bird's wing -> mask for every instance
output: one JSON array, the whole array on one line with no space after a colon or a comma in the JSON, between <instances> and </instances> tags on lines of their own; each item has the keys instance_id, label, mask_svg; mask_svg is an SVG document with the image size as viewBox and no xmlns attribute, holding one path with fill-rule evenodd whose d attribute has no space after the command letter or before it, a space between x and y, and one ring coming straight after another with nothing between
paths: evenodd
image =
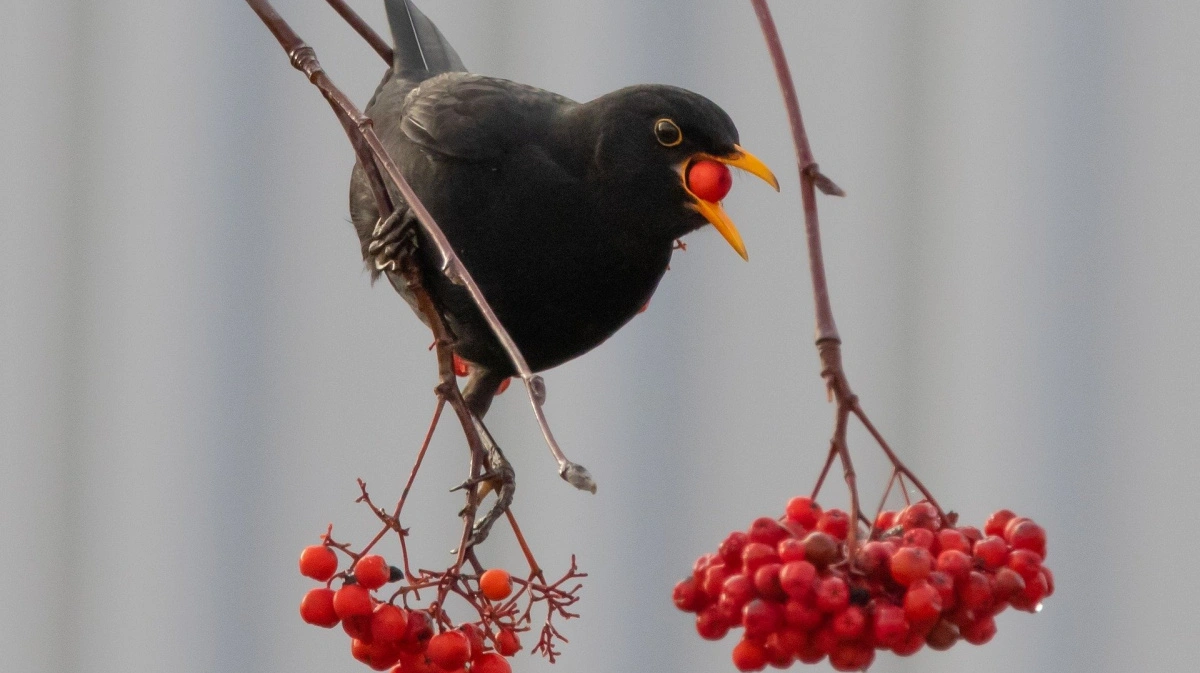
<instances>
[{"instance_id":1,"label":"bird's wing","mask_svg":"<svg viewBox=\"0 0 1200 673\"><path fill-rule=\"evenodd\" d=\"M523 145L536 142L547 135L552 118L563 105L574 105L573 101L547 91L501 79L466 73L450 73L426 81L407 95L404 105L401 127L408 139L426 150L454 159L479 162L491 162Z\"/></svg>"},{"instance_id":2,"label":"bird's wing","mask_svg":"<svg viewBox=\"0 0 1200 673\"><path fill-rule=\"evenodd\" d=\"M392 73L397 77L413 81L420 81L442 73L466 70L460 58L436 26L408 0L385 0L385 7L395 47Z\"/></svg>"}]
</instances>

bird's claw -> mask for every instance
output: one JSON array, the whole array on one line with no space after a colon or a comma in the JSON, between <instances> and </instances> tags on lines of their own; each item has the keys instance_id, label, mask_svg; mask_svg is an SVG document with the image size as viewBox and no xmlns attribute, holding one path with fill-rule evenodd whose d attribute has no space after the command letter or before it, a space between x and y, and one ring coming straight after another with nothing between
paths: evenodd
<instances>
[{"instance_id":1,"label":"bird's claw","mask_svg":"<svg viewBox=\"0 0 1200 673\"><path fill-rule=\"evenodd\" d=\"M505 459L503 468L494 470L476 480L469 480L478 483L485 482L491 485L497 496L497 500L483 517L476 519L468 545L474 546L486 540L495 521L509 509L515 494L515 472Z\"/></svg>"},{"instance_id":2,"label":"bird's claw","mask_svg":"<svg viewBox=\"0 0 1200 673\"><path fill-rule=\"evenodd\" d=\"M382 218L377 222L367 246L367 254L371 258L376 269L396 271L397 261L403 253L412 248L414 244L415 229L412 225L412 216L404 214L402 210L396 210L386 218Z\"/></svg>"}]
</instances>

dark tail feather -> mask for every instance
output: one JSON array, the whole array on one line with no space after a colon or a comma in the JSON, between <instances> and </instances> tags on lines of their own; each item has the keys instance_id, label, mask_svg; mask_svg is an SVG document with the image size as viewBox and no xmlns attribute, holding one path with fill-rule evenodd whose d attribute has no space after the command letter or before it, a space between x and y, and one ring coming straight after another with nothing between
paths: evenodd
<instances>
[{"instance_id":1,"label":"dark tail feather","mask_svg":"<svg viewBox=\"0 0 1200 673\"><path fill-rule=\"evenodd\" d=\"M420 81L441 73L466 70L460 58L435 25L408 0L385 0L385 6L395 46L393 72L401 78Z\"/></svg>"}]
</instances>

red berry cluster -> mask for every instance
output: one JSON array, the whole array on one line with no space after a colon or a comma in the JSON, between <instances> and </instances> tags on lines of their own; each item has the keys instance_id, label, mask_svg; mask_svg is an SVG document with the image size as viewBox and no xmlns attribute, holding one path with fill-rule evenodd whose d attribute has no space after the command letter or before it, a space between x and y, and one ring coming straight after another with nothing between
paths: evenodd
<instances>
[{"instance_id":1,"label":"red berry cluster","mask_svg":"<svg viewBox=\"0 0 1200 673\"><path fill-rule=\"evenodd\" d=\"M797 497L788 502L785 516L778 520L765 517L755 520L747 532L732 532L714 553L698 558L691 575L676 585L673 597L677 608L696 614L696 629L703 638L719 641L732 627L745 629L731 656L739 671L760 671L768 664L783 669L795 661L814 664L828 657L835 671L864 670L873 662L876 650L890 650L904 657L927 645L936 650L948 649L961 639L976 645L988 642L996 632L994 616L1008 607L1036 612L1041 600L1053 593L1053 575L1042 563L1046 553L1046 532L1034 522L1003 509L990 516L983 529L945 525L934 506L924 500L897 511L880 512L869 539L848 560L846 538L852 521L839 509L823 510L811 498Z\"/></svg>"},{"instance_id":2,"label":"red berry cluster","mask_svg":"<svg viewBox=\"0 0 1200 673\"><path fill-rule=\"evenodd\" d=\"M340 588L335 590L327 586L310 589L301 600L300 613L304 622L329 629L340 623L351 640L351 655L375 670L405 673L512 673L507 659L522 648L514 629L501 627L491 636L492 646L486 645L484 632L476 624L468 623L437 633L438 622L429 610L407 609L373 596L372 592L402 578L400 570L387 564L382 556L372 554L359 557ZM330 582L338 571L338 557L328 545L314 545L303 550L299 563L301 574L321 582ZM480 591L488 600L503 600L512 590L509 575L504 570L492 569L483 574Z\"/></svg>"}]
</instances>

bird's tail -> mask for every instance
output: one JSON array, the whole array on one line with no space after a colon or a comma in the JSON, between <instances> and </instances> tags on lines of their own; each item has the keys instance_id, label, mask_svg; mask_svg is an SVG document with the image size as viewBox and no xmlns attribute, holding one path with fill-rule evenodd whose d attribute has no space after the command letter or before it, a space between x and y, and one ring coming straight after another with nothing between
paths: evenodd
<instances>
[{"instance_id":1,"label":"bird's tail","mask_svg":"<svg viewBox=\"0 0 1200 673\"><path fill-rule=\"evenodd\" d=\"M385 6L395 46L393 68L394 75L402 79L420 81L441 73L466 70L460 58L433 22L414 6L410 0L385 0Z\"/></svg>"}]
</instances>

